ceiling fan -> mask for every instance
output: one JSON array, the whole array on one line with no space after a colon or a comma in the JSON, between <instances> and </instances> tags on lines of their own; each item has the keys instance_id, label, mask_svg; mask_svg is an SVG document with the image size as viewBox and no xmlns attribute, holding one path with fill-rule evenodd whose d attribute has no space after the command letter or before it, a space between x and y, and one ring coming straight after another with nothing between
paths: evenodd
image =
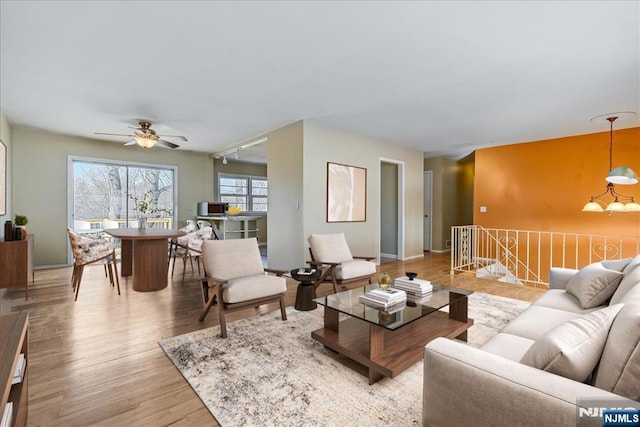
<instances>
[{"instance_id":1,"label":"ceiling fan","mask_svg":"<svg viewBox=\"0 0 640 427\"><path fill-rule=\"evenodd\" d=\"M139 127L128 126L136 131L132 134L119 134L96 132L94 134L99 135L122 136L133 138L132 140L123 145L132 145L137 144L144 148L150 148L156 145L163 146L169 148L178 148L179 145L164 139L167 138L175 138L180 140L186 142L187 138L183 136L173 135L158 135L151 127L151 122L139 121Z\"/></svg>"}]
</instances>

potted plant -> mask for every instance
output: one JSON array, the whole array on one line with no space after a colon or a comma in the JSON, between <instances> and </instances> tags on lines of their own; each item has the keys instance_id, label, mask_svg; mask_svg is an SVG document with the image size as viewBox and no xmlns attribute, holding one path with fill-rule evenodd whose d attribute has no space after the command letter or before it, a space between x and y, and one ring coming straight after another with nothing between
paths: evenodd
<instances>
[{"instance_id":1,"label":"potted plant","mask_svg":"<svg viewBox=\"0 0 640 427\"><path fill-rule=\"evenodd\" d=\"M133 201L134 208L138 213L138 229L142 230L146 228L148 216L153 214L162 213L171 214L169 210L164 208L158 208L157 206L158 198L153 196L153 190L149 189L139 198L132 194L128 194L129 198Z\"/></svg>"},{"instance_id":2,"label":"potted plant","mask_svg":"<svg viewBox=\"0 0 640 427\"><path fill-rule=\"evenodd\" d=\"M26 239L27 232L25 226L26 226L28 222L28 218L23 215L19 215L15 214L14 221L17 229L20 229L20 235L22 240Z\"/></svg>"}]
</instances>

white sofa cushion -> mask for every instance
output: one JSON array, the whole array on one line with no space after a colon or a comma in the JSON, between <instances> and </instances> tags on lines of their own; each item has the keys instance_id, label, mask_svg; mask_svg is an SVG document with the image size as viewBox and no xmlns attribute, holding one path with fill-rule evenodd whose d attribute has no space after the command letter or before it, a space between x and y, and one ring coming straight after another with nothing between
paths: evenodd
<instances>
[{"instance_id":1,"label":"white sofa cushion","mask_svg":"<svg viewBox=\"0 0 640 427\"><path fill-rule=\"evenodd\" d=\"M624 276L620 282L616 290L611 298L610 305L615 304L622 302L625 297L630 290L640 283L640 265L634 265L634 268L630 269L626 272L624 272Z\"/></svg>"},{"instance_id":2,"label":"white sofa cushion","mask_svg":"<svg viewBox=\"0 0 640 427\"><path fill-rule=\"evenodd\" d=\"M275 276L262 273L262 274L232 279L223 286L222 295L223 301L227 303L235 303L242 302L264 297L273 296L286 291L286 278Z\"/></svg>"},{"instance_id":3,"label":"white sofa cushion","mask_svg":"<svg viewBox=\"0 0 640 427\"><path fill-rule=\"evenodd\" d=\"M593 371L599 361L606 343L609 330L616 316L623 306L619 304L601 309L581 316L555 328L536 341L528 350L521 359L521 363L534 367L581 382L586 380Z\"/></svg>"},{"instance_id":4,"label":"white sofa cushion","mask_svg":"<svg viewBox=\"0 0 640 427\"><path fill-rule=\"evenodd\" d=\"M598 308L588 309L583 309L578 298L562 289L550 289L531 304L533 305L552 308L582 314L586 312L595 310Z\"/></svg>"},{"instance_id":5,"label":"white sofa cushion","mask_svg":"<svg viewBox=\"0 0 640 427\"><path fill-rule=\"evenodd\" d=\"M623 276L622 272L606 268L602 263L594 263L583 268L572 277L567 284L566 291L571 294L577 297L581 304L582 308L593 308L601 305L611 297L615 291Z\"/></svg>"},{"instance_id":6,"label":"white sofa cushion","mask_svg":"<svg viewBox=\"0 0 640 427\"><path fill-rule=\"evenodd\" d=\"M341 280L346 280L357 277L364 276L368 276L376 273L376 267L375 263L365 260L356 259L352 260L347 260L343 262L335 268L336 279Z\"/></svg>"},{"instance_id":7,"label":"white sofa cushion","mask_svg":"<svg viewBox=\"0 0 640 427\"><path fill-rule=\"evenodd\" d=\"M637 401L640 400L640 303L625 304L611 327L594 381L596 387L618 394ZM640 286L635 287L640 290Z\"/></svg>"},{"instance_id":8,"label":"white sofa cushion","mask_svg":"<svg viewBox=\"0 0 640 427\"><path fill-rule=\"evenodd\" d=\"M536 341L505 333L499 333L492 337L480 347L483 350L514 361L519 362L527 351L534 343Z\"/></svg>"},{"instance_id":9,"label":"white sofa cushion","mask_svg":"<svg viewBox=\"0 0 640 427\"><path fill-rule=\"evenodd\" d=\"M344 261L353 259L351 252L345 238L344 233L335 233L331 234L311 234L308 238L311 250L316 261L327 263L340 263Z\"/></svg>"},{"instance_id":10,"label":"white sofa cushion","mask_svg":"<svg viewBox=\"0 0 640 427\"><path fill-rule=\"evenodd\" d=\"M536 340L552 329L568 321L581 316L581 313L577 313L560 310L553 308L532 305L505 326L501 331L502 332L533 340Z\"/></svg>"},{"instance_id":11,"label":"white sofa cushion","mask_svg":"<svg viewBox=\"0 0 640 427\"><path fill-rule=\"evenodd\" d=\"M210 240L205 240L202 245L202 257L206 272L209 277L226 280L239 277L263 274L264 270L256 238L248 239Z\"/></svg>"}]
</instances>

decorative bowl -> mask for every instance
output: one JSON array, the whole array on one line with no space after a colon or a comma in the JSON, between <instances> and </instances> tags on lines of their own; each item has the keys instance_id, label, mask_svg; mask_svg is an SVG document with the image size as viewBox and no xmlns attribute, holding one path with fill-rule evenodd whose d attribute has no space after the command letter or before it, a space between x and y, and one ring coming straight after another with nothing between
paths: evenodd
<instances>
[{"instance_id":1,"label":"decorative bowl","mask_svg":"<svg viewBox=\"0 0 640 427\"><path fill-rule=\"evenodd\" d=\"M418 276L418 274L414 272L405 272L405 273L409 280L412 280Z\"/></svg>"}]
</instances>

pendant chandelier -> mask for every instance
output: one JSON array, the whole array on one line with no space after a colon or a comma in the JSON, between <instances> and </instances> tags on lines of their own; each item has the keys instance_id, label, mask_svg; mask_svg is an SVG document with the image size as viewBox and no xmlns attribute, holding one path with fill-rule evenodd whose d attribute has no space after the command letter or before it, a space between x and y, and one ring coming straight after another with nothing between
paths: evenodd
<instances>
[{"instance_id":1,"label":"pendant chandelier","mask_svg":"<svg viewBox=\"0 0 640 427\"><path fill-rule=\"evenodd\" d=\"M632 196L628 196L618 193L615 189L615 184L626 185L638 184L638 177L632 169L624 166L613 169L612 165L613 145L613 123L622 114L630 115L634 113L611 113L615 115L605 118L610 124L609 164L609 173L605 179L608 183L604 192L591 197L590 201L586 203L582 210L585 212L606 212L610 215L614 212L640 212L640 204L636 203ZM609 202L605 201L604 196L614 199ZM602 118L602 116L598 116L591 120Z\"/></svg>"}]
</instances>

